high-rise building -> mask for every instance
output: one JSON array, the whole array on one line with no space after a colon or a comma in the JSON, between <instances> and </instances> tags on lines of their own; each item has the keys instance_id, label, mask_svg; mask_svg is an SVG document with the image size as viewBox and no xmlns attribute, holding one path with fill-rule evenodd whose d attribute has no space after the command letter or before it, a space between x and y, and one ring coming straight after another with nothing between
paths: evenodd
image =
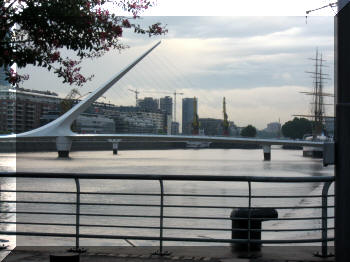
<instances>
[{"instance_id":1,"label":"high-rise building","mask_svg":"<svg viewBox=\"0 0 350 262\"><path fill-rule=\"evenodd\" d=\"M0 132L5 133L19 133L31 130L40 126L42 115L46 114L51 111L59 111L60 103L61 100L56 93L45 91L39 91L20 88L12 89L14 88L2 88L0 91Z\"/></svg>"},{"instance_id":2,"label":"high-rise building","mask_svg":"<svg viewBox=\"0 0 350 262\"><path fill-rule=\"evenodd\" d=\"M179 133L179 123L177 122L172 122L171 125L171 135L178 135Z\"/></svg>"},{"instance_id":3,"label":"high-rise building","mask_svg":"<svg viewBox=\"0 0 350 262\"><path fill-rule=\"evenodd\" d=\"M166 96L162 98L160 98L160 110L162 111L168 115L172 115L172 107L173 103L172 102L172 98L170 96Z\"/></svg>"},{"instance_id":4,"label":"high-rise building","mask_svg":"<svg viewBox=\"0 0 350 262\"><path fill-rule=\"evenodd\" d=\"M183 98L182 103L182 134L188 134L186 135L192 134L192 124L194 117L194 98Z\"/></svg>"},{"instance_id":5,"label":"high-rise building","mask_svg":"<svg viewBox=\"0 0 350 262\"><path fill-rule=\"evenodd\" d=\"M8 89L12 86L10 84L6 79L5 81L6 77L4 69L4 67L0 67L0 90L3 89Z\"/></svg>"},{"instance_id":6,"label":"high-rise building","mask_svg":"<svg viewBox=\"0 0 350 262\"><path fill-rule=\"evenodd\" d=\"M155 99L151 97L145 97L144 99L140 99L136 102L138 102L138 105L142 111L147 112L157 112L159 110L159 106L158 99Z\"/></svg>"}]
</instances>

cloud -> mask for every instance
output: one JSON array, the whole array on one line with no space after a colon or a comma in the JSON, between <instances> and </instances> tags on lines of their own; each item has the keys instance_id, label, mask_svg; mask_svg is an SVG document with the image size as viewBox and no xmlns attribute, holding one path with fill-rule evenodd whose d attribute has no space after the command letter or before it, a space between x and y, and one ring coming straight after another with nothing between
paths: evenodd
<instances>
[{"instance_id":1,"label":"cloud","mask_svg":"<svg viewBox=\"0 0 350 262\"><path fill-rule=\"evenodd\" d=\"M252 89L216 90L212 90L206 91L202 90L186 89L182 90L186 95L186 97L198 96L198 111L200 118L210 117L222 119L222 101L224 96L226 97L227 107L227 111L230 121L234 121L239 126L245 126L249 124L253 124L260 129L266 128L267 123L271 122L275 122L279 120L283 123L292 119L295 114L310 114L310 106L311 96L307 96L299 92L311 90L309 88L300 86L272 86L270 87L262 86Z\"/></svg>"},{"instance_id":2,"label":"cloud","mask_svg":"<svg viewBox=\"0 0 350 262\"><path fill-rule=\"evenodd\" d=\"M314 56L316 47L322 52L330 67L325 70L331 75L333 71L333 19L328 17L312 17L306 25L304 17L146 17L138 21L145 25L160 21L168 25L169 35L156 38L151 38L126 31L122 40L131 47L121 52L113 51L101 58L92 61L88 60L82 64L84 74L94 74L95 78L82 89L81 93L92 91L104 83L160 39L164 39L163 43L121 80L118 84L104 95L108 98L99 100L114 103L118 105L135 105L135 95L127 89L137 89L141 92L139 97L148 96L160 97L165 95L160 93L148 94L142 91L168 92L172 94L175 90L185 93L185 97L199 96L200 116L221 118L222 112L222 97L226 96L228 103L228 112L231 119L241 126L251 124L264 128L268 122L277 121L279 117L283 121L291 120L291 114L306 113L309 108L309 98L297 93L301 90L312 90L312 80L304 71L313 71L313 62L307 59ZM22 71L31 74L31 79L24 84L26 88L56 91L65 97L71 87L67 85L62 85L60 81L43 69L29 67ZM179 96L177 111L180 120L181 99ZM324 84L330 91L333 87L332 80Z\"/></svg>"}]
</instances>

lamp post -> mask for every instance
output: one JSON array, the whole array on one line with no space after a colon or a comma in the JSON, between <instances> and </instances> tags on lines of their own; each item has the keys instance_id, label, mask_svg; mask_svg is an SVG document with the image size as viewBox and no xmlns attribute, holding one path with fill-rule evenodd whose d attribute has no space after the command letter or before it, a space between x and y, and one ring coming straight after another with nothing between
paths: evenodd
<instances>
[{"instance_id":1,"label":"lamp post","mask_svg":"<svg viewBox=\"0 0 350 262\"><path fill-rule=\"evenodd\" d=\"M338 13L335 17L335 87L336 101L335 144L335 174L336 178L335 189L335 250L336 262L342 262L349 261L350 253L350 191L350 163L349 159L350 155L350 78L348 72L350 65L350 36L349 32L350 24L350 0L338 0Z\"/></svg>"}]
</instances>

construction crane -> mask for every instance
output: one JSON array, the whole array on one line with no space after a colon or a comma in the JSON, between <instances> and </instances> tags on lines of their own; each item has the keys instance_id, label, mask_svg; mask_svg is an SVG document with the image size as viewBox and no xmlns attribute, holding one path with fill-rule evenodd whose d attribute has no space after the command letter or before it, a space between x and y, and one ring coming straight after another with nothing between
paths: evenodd
<instances>
[{"instance_id":1,"label":"construction crane","mask_svg":"<svg viewBox=\"0 0 350 262\"><path fill-rule=\"evenodd\" d=\"M329 7L333 9L333 7L337 7L338 3L339 2L332 2L334 3L330 3L324 6L310 10L306 11L306 15L310 14L312 12L316 11Z\"/></svg>"},{"instance_id":2,"label":"construction crane","mask_svg":"<svg viewBox=\"0 0 350 262\"><path fill-rule=\"evenodd\" d=\"M130 91L134 93L135 93L136 105L137 107L138 95L140 93L137 89L135 90L131 89L127 89Z\"/></svg>"},{"instance_id":3,"label":"construction crane","mask_svg":"<svg viewBox=\"0 0 350 262\"><path fill-rule=\"evenodd\" d=\"M77 97L81 97L81 95L78 89L74 88L70 90L70 91L66 96L61 102L61 114L63 114L68 111L68 110L72 108L74 101Z\"/></svg>"},{"instance_id":4,"label":"construction crane","mask_svg":"<svg viewBox=\"0 0 350 262\"><path fill-rule=\"evenodd\" d=\"M199 133L199 119L197 109L197 99L198 98L194 97L193 104L193 115L192 130L192 134L194 135L198 135Z\"/></svg>"},{"instance_id":5,"label":"construction crane","mask_svg":"<svg viewBox=\"0 0 350 262\"><path fill-rule=\"evenodd\" d=\"M223 124L222 122L223 128L223 135L228 136L229 134L229 130L228 132L229 127L228 116L226 112L226 104L225 97L223 97Z\"/></svg>"},{"instance_id":6,"label":"construction crane","mask_svg":"<svg viewBox=\"0 0 350 262\"><path fill-rule=\"evenodd\" d=\"M159 91L143 91L146 93L154 93L169 94L173 94L174 96L174 108L173 113L174 111L173 116L174 122L176 122L176 96L179 95L183 95L185 94L181 92L177 92L176 90L172 93L173 92Z\"/></svg>"},{"instance_id":7,"label":"construction crane","mask_svg":"<svg viewBox=\"0 0 350 262\"><path fill-rule=\"evenodd\" d=\"M309 14L316 11L329 7L333 10L334 14L335 12L333 8L338 6L338 2L332 2L334 3L330 3L324 6L310 10L307 10L306 13L306 22L307 24L307 19Z\"/></svg>"},{"instance_id":8,"label":"construction crane","mask_svg":"<svg viewBox=\"0 0 350 262\"><path fill-rule=\"evenodd\" d=\"M63 114L73 107L74 103L74 102L83 97L91 93L91 92L86 93L82 95L80 93L78 89L74 88L70 90L70 91L64 99L62 99L61 104L61 115Z\"/></svg>"}]
</instances>

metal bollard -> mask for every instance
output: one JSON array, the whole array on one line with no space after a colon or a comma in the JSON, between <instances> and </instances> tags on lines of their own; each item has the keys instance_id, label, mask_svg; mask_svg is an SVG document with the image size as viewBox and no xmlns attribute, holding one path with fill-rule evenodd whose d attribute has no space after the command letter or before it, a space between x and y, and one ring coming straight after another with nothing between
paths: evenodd
<instances>
[{"instance_id":1,"label":"metal bollard","mask_svg":"<svg viewBox=\"0 0 350 262\"><path fill-rule=\"evenodd\" d=\"M80 255L78 254L63 254L61 255L50 255L50 262L79 262L80 260Z\"/></svg>"},{"instance_id":2,"label":"metal bollard","mask_svg":"<svg viewBox=\"0 0 350 262\"><path fill-rule=\"evenodd\" d=\"M262 222L274 218L278 218L278 213L275 209L271 208L251 208L253 209L245 208L240 208L232 210L230 217L232 221L232 239L255 240L261 240L261 234ZM239 252L244 251L261 251L261 243L247 243L233 243L234 250ZM249 222L249 221L250 219L253 219Z\"/></svg>"}]
</instances>

